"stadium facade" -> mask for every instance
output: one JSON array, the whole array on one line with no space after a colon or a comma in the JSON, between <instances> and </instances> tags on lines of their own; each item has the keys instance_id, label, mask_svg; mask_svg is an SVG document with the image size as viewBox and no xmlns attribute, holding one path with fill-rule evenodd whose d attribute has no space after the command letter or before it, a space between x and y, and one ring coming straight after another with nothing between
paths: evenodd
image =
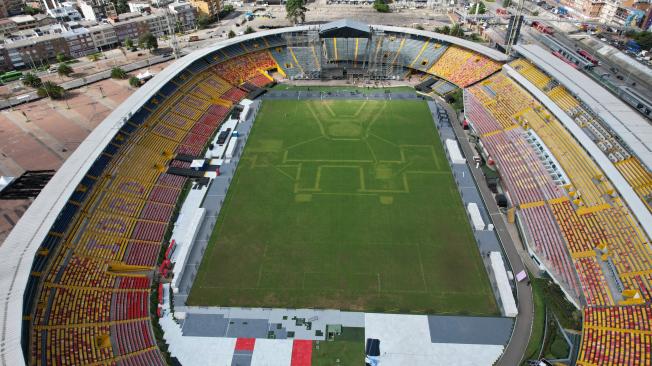
<instances>
[{"instance_id":1,"label":"stadium facade","mask_svg":"<svg viewBox=\"0 0 652 366\"><path fill-rule=\"evenodd\" d=\"M96 363L163 364L150 319L152 279L140 275L160 265L159 253L186 181L163 172L175 154L199 155L233 105L272 80L267 71L274 69L289 79L401 79L411 70L464 88L465 121L479 141L478 150L501 173L501 192L507 196L530 255L558 282L571 301L584 311L584 329L578 365L650 364L652 281L651 150L652 128L641 116L569 66L533 45L516 47L522 58L512 60L495 50L461 39L430 32L390 26L371 26L344 20L321 26L303 26L264 31L231 39L195 52L173 63L116 108L70 156L24 215L0 249L0 288L3 294L0 363L9 365L32 364L92 364ZM206 100L192 96L203 91L218 97Z\"/></svg>"}]
</instances>

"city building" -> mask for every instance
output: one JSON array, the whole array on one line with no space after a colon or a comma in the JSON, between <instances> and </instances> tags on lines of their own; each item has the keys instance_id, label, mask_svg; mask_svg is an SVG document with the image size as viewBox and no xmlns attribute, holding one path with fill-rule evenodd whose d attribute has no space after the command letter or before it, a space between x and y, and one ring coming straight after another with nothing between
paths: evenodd
<instances>
[{"instance_id":1,"label":"city building","mask_svg":"<svg viewBox=\"0 0 652 366\"><path fill-rule=\"evenodd\" d=\"M97 49L91 34L88 29L77 24L69 22L67 31L62 34L68 46L70 56L75 57L80 57L95 53Z\"/></svg>"},{"instance_id":2,"label":"city building","mask_svg":"<svg viewBox=\"0 0 652 366\"><path fill-rule=\"evenodd\" d=\"M118 42L122 43L127 39L136 40L143 34L147 33L149 29L147 21L138 13L125 13L109 19L110 24L113 26Z\"/></svg>"},{"instance_id":3,"label":"city building","mask_svg":"<svg viewBox=\"0 0 652 366\"><path fill-rule=\"evenodd\" d=\"M10 19L0 19L0 35L4 35L9 34L16 31L17 29L16 23L14 22Z\"/></svg>"},{"instance_id":4,"label":"city building","mask_svg":"<svg viewBox=\"0 0 652 366\"><path fill-rule=\"evenodd\" d=\"M9 15L7 7L6 1L2 0L0 0L0 18L7 18Z\"/></svg>"},{"instance_id":5,"label":"city building","mask_svg":"<svg viewBox=\"0 0 652 366\"><path fill-rule=\"evenodd\" d=\"M107 0L78 0L78 4L84 18L88 20L98 21L104 19L117 16L117 13L114 6L112 2Z\"/></svg>"},{"instance_id":6,"label":"city building","mask_svg":"<svg viewBox=\"0 0 652 366\"><path fill-rule=\"evenodd\" d=\"M22 12L25 2L21 0L0 0L0 18L5 18L9 16L20 15Z\"/></svg>"},{"instance_id":7,"label":"city building","mask_svg":"<svg viewBox=\"0 0 652 366\"><path fill-rule=\"evenodd\" d=\"M78 21L82 20L82 16L77 10L72 3L64 2L59 6L52 8L48 9L47 13L52 17L60 21L67 22L74 21Z\"/></svg>"},{"instance_id":8,"label":"city building","mask_svg":"<svg viewBox=\"0 0 652 366\"><path fill-rule=\"evenodd\" d=\"M132 0L127 3L129 7L130 12L142 13L151 10L151 5L149 1L145 0Z\"/></svg>"},{"instance_id":9,"label":"city building","mask_svg":"<svg viewBox=\"0 0 652 366\"><path fill-rule=\"evenodd\" d=\"M105 23L94 26L88 28L96 48L100 50L105 49L111 48L119 45L119 40L118 40L114 26L108 23Z\"/></svg>"},{"instance_id":10,"label":"city building","mask_svg":"<svg viewBox=\"0 0 652 366\"><path fill-rule=\"evenodd\" d=\"M28 15L21 15L17 16L14 16L10 18L9 19L14 22L15 25L17 30L21 30L30 29L38 26L38 22L36 18L34 16Z\"/></svg>"},{"instance_id":11,"label":"city building","mask_svg":"<svg viewBox=\"0 0 652 366\"><path fill-rule=\"evenodd\" d=\"M54 59L58 53L69 54L68 44L61 34L48 34L41 36L22 39L14 41L10 39L5 41L5 46L12 68L21 68L28 67L33 68L41 66Z\"/></svg>"},{"instance_id":12,"label":"city building","mask_svg":"<svg viewBox=\"0 0 652 366\"><path fill-rule=\"evenodd\" d=\"M221 8L221 4L220 0L190 0L190 4L194 7L199 15L205 15L211 17L213 17L217 15Z\"/></svg>"},{"instance_id":13,"label":"city building","mask_svg":"<svg viewBox=\"0 0 652 366\"><path fill-rule=\"evenodd\" d=\"M175 24L183 31L189 30L195 28L196 24L196 16L195 10L189 3L185 2L175 2L168 5L168 7L175 20Z\"/></svg>"}]
</instances>

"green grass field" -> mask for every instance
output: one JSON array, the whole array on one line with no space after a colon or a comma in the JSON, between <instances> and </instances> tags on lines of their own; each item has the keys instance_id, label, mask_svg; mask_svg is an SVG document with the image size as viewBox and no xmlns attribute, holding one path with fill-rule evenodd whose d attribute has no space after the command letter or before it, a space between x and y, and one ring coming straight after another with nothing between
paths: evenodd
<instances>
[{"instance_id":1,"label":"green grass field","mask_svg":"<svg viewBox=\"0 0 652 366\"><path fill-rule=\"evenodd\" d=\"M304 308L303 307L386 312L419 313L497 314L498 310L461 201L426 103L422 101L317 101L267 100L262 106L233 180L188 300L188 305Z\"/></svg>"}]
</instances>

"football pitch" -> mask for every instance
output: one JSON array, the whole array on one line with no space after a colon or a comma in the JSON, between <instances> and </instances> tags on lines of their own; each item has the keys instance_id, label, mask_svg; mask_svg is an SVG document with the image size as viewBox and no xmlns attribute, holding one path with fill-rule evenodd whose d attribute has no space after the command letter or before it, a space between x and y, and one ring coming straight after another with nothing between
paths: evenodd
<instances>
[{"instance_id":1,"label":"football pitch","mask_svg":"<svg viewBox=\"0 0 652 366\"><path fill-rule=\"evenodd\" d=\"M496 315L498 311L469 223L426 102L414 100L303 100L266 100L260 109L187 301L187 305L297 308L323 308L376 312L477 314Z\"/></svg>"}]
</instances>

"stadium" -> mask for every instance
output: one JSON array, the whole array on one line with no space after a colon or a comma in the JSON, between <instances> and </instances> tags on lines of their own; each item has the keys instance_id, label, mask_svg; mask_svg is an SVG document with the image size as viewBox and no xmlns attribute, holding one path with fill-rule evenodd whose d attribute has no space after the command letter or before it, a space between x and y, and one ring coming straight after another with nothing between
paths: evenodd
<instances>
[{"instance_id":1,"label":"stadium","mask_svg":"<svg viewBox=\"0 0 652 366\"><path fill-rule=\"evenodd\" d=\"M536 45L515 45L516 58L463 39L425 31L342 20L330 23L268 30L229 39L180 58L139 89L104 120L63 164L0 247L0 287L3 293L0 363L8 365L165 365L290 365L333 364L332 354L344 364L413 365L513 365L522 363L533 323L532 289L519 250L560 287L566 300L581 312L581 334L572 360L578 365L652 365L652 127L642 116L573 67ZM461 88L464 118L459 121L446 96ZM500 215L518 230L510 234Z\"/></svg>"}]
</instances>

